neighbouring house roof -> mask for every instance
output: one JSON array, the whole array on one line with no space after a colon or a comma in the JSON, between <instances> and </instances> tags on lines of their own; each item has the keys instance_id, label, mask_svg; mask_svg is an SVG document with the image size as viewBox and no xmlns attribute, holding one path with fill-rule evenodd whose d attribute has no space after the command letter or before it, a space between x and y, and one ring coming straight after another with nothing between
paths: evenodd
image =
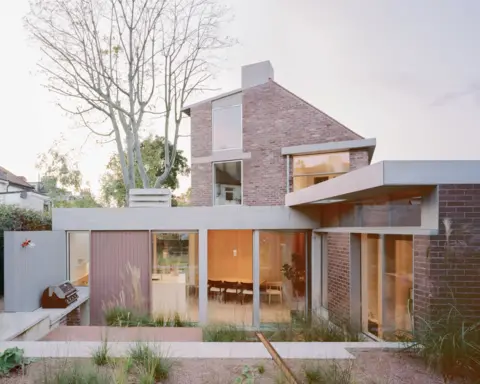
<instances>
[{"instance_id":1,"label":"neighbouring house roof","mask_svg":"<svg viewBox=\"0 0 480 384\"><path fill-rule=\"evenodd\" d=\"M0 180L4 180L7 181L12 184L29 189L35 189L33 188L35 187L28 183L24 177L18 176L14 174L5 168L1 166L0 167Z\"/></svg>"}]
</instances>

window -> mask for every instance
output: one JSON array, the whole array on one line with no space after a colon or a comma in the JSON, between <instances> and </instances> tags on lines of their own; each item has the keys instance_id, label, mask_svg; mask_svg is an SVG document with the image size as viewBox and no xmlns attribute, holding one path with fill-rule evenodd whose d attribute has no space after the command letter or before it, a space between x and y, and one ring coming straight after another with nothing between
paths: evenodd
<instances>
[{"instance_id":1,"label":"window","mask_svg":"<svg viewBox=\"0 0 480 384\"><path fill-rule=\"evenodd\" d=\"M237 149L242 149L242 104L231 106L212 109L213 146L214 151L220 150Z\"/></svg>"},{"instance_id":2,"label":"window","mask_svg":"<svg viewBox=\"0 0 480 384\"><path fill-rule=\"evenodd\" d=\"M361 262L362 274L362 315L363 331L389 341L398 341L399 337L403 337L412 330L413 320L413 265L412 236L402 235L386 235L383 239L377 235L363 234L361 245L362 258Z\"/></svg>"},{"instance_id":3,"label":"window","mask_svg":"<svg viewBox=\"0 0 480 384\"><path fill-rule=\"evenodd\" d=\"M294 156L293 161L293 190L296 191L325 181L338 176L349 171L349 152L339 152L337 153L316 154L312 155Z\"/></svg>"},{"instance_id":4,"label":"window","mask_svg":"<svg viewBox=\"0 0 480 384\"><path fill-rule=\"evenodd\" d=\"M242 161L231 161L233 162L214 163L214 205L238 205L242 204Z\"/></svg>"},{"instance_id":5,"label":"window","mask_svg":"<svg viewBox=\"0 0 480 384\"><path fill-rule=\"evenodd\" d=\"M198 322L198 304L199 282L198 260L199 256L198 232L173 232L169 233L153 233L153 253L151 291L151 312L154 317L176 314L183 320Z\"/></svg>"},{"instance_id":6,"label":"window","mask_svg":"<svg viewBox=\"0 0 480 384\"><path fill-rule=\"evenodd\" d=\"M89 286L89 275L90 253L90 236L89 232L69 232L68 235L69 263L69 272L70 280L74 286Z\"/></svg>"}]
</instances>

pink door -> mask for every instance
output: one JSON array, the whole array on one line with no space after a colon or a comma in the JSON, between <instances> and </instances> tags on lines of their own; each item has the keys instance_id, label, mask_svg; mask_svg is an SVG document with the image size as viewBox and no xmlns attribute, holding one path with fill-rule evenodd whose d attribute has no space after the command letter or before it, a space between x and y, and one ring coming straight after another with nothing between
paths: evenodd
<instances>
[{"instance_id":1,"label":"pink door","mask_svg":"<svg viewBox=\"0 0 480 384\"><path fill-rule=\"evenodd\" d=\"M136 308L142 311L148 311L150 300L150 236L148 231L91 231L90 285L90 319L91 325L104 325L104 310L106 306L118 305L130 308Z\"/></svg>"}]
</instances>

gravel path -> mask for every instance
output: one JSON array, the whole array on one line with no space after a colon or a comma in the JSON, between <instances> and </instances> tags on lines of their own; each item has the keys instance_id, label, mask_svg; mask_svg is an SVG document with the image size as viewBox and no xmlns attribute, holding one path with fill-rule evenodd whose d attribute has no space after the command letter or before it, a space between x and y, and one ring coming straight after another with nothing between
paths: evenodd
<instances>
[{"instance_id":1,"label":"gravel path","mask_svg":"<svg viewBox=\"0 0 480 384\"><path fill-rule=\"evenodd\" d=\"M234 383L236 378L241 375L244 367L249 367L251 372L255 372L255 384L283 384L282 375L272 360L242 359L187 359L175 361L169 380L164 383L171 384L225 384ZM436 375L429 374L420 362L410 357L392 352L373 350L368 351L350 351L356 356L356 360L352 362L342 361L335 361L343 367L348 367L352 364L352 373L356 384L441 384L442 380ZM30 365L24 375L15 375L8 378L0 379L1 384L33 384L40 383L45 371L51 372L65 365L65 360L48 359L36 362ZM330 363L326 361L314 361L286 360L287 364L299 379L305 382L305 369L324 367ZM89 360L77 358L76 362L82 364L90 364ZM99 368L109 373L113 377L112 368ZM131 383L139 383L133 377Z\"/></svg>"}]
</instances>

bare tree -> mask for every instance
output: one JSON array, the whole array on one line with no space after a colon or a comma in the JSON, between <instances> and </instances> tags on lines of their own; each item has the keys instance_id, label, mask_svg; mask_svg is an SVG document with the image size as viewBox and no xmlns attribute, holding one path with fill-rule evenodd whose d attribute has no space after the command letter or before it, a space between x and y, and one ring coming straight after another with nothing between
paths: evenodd
<instances>
[{"instance_id":1,"label":"bare tree","mask_svg":"<svg viewBox=\"0 0 480 384\"><path fill-rule=\"evenodd\" d=\"M160 187L167 178L175 161L182 115L181 110L193 93L205 90L216 60L215 52L232 45L234 41L228 37L219 37L221 26L228 16L228 9L213 0L31 0L30 12L26 19L26 26L39 45L43 55L39 66L47 76L45 86L58 96L58 105L66 112L76 117L81 124L89 130L89 134L115 141L127 192L135 186L135 167L137 167L144 187ZM150 181L140 153L140 136L146 120L155 116L163 118L165 142L165 167L155 181ZM168 146L169 139L173 141L173 151Z\"/></svg>"}]
</instances>

